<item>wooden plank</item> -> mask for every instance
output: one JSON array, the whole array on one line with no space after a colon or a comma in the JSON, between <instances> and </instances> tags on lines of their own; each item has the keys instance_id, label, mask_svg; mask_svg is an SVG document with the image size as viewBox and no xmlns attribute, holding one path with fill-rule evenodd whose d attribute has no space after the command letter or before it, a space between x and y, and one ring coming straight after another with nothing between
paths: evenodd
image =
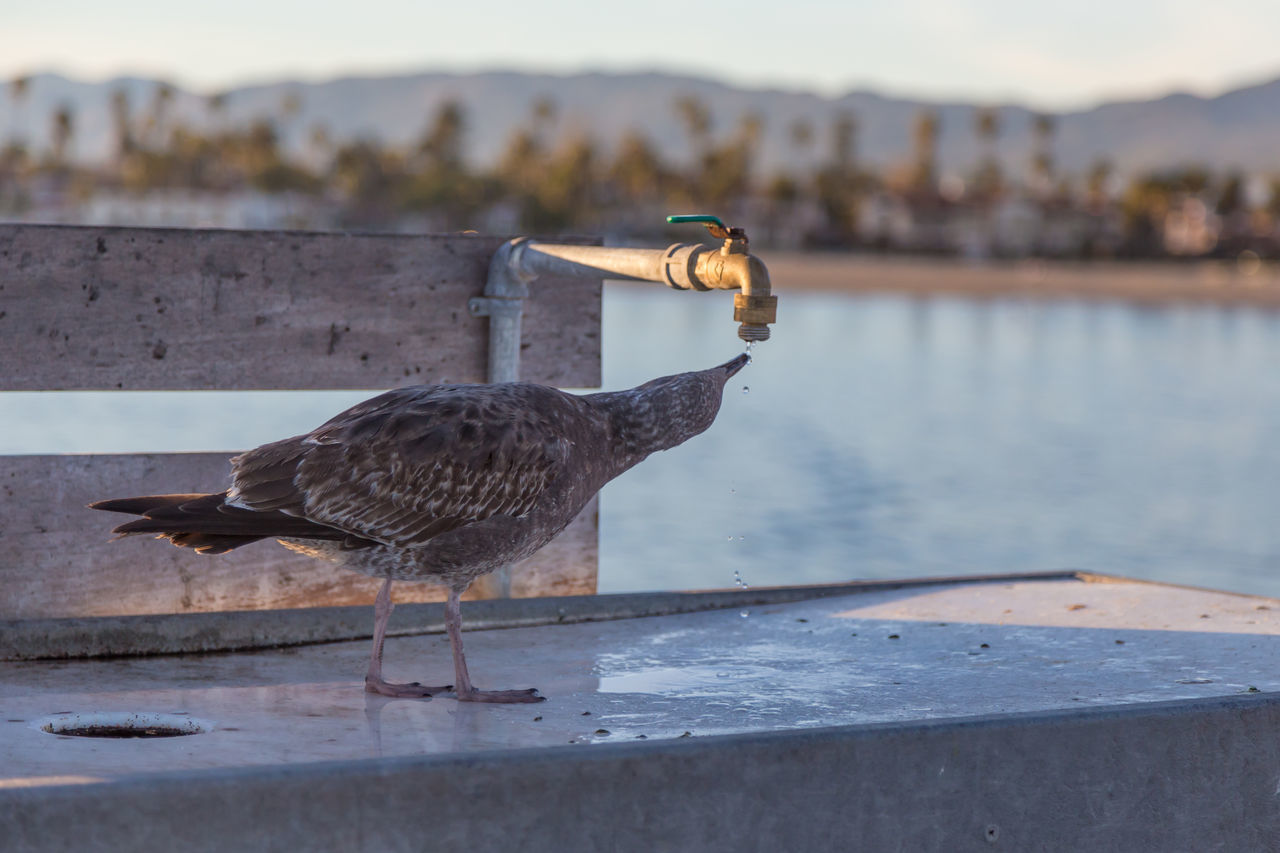
<instances>
[{"instance_id":1,"label":"wooden plank","mask_svg":"<svg viewBox=\"0 0 1280 853\"><path fill-rule=\"evenodd\" d=\"M261 542L220 557L203 556L140 536L109 543L109 529L126 517L87 509L92 500L137 494L215 491L225 488L229 469L226 454L149 454L141 455L44 455L0 457L0 620L275 609L372 603L379 581L300 556L272 542ZM540 552L513 567L514 596L591 594L595 592L598 515L594 499L564 533ZM445 589L427 584L399 583L394 590L398 602L443 601Z\"/></svg>"},{"instance_id":2,"label":"wooden plank","mask_svg":"<svg viewBox=\"0 0 1280 853\"><path fill-rule=\"evenodd\" d=\"M412 383L485 381L487 366L488 319L469 316L467 300L482 293L490 256L505 238L473 235L401 235L0 225L0 364L0 390L147 389L379 389ZM551 279L537 281L526 304L522 350L522 378L559 386L594 387L600 382L600 282Z\"/></svg>"}]
</instances>

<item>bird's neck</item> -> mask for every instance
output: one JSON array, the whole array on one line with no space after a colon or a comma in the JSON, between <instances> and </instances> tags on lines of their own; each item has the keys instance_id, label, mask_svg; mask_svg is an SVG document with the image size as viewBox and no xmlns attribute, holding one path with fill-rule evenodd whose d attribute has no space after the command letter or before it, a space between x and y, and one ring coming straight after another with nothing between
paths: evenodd
<instances>
[{"instance_id":1,"label":"bird's neck","mask_svg":"<svg viewBox=\"0 0 1280 853\"><path fill-rule=\"evenodd\" d=\"M603 416L604 432L608 444L606 454L613 469L609 474L610 479L633 467L654 452L674 446L682 441L671 434L670 424L664 422L664 414L660 401L637 389L590 395L588 399L594 409Z\"/></svg>"}]
</instances>

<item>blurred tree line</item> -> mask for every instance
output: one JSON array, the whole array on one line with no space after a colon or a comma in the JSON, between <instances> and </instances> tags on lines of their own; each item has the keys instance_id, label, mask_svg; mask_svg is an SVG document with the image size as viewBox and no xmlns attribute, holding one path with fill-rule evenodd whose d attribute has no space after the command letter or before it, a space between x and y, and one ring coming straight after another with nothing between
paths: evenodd
<instances>
[{"instance_id":1,"label":"blurred tree line","mask_svg":"<svg viewBox=\"0 0 1280 853\"><path fill-rule=\"evenodd\" d=\"M0 213L22 213L39 191L76 202L105 191L140 194L174 191L292 194L333 210L332 225L361 229L392 229L415 217L440 230L507 230L544 233L578 230L622 235L654 233L666 212L698 210L750 225L761 241L810 246L895 248L891 238L871 236L872 210L900 222L899 230L936 233L903 245L956 251L956 222L981 221L988 230L1000 227L1000 210L1014 203L1031 206L1044 221L1069 214L1103 235L1077 241L1065 254L1150 257L1254 251L1261 256L1279 255L1280 178L1272 177L1261 195L1241 174L1214 174L1202 166L1140 175L1119 187L1109 162L1100 159L1082 176L1065 175L1054 167L1054 120L1048 115L1034 119L1031 160L1013 169L998 156L1001 116L996 109L977 109L970 129L980 154L968 175L942 175L936 163L941 120L931 109L918 114L903 163L879 171L857 160L858 122L852 113L837 114L823 129L799 119L785 129L793 163L809 163L763 175L757 161L765 121L759 115L743 114L734 126L717 130L709 106L694 96L680 97L671 106L684 131L688 155L683 163L669 162L643 134L633 130L609 151L583 133L558 132L557 106L548 99L536 101L491 168L476 168L466 157L467 115L463 103L448 102L438 106L413 144L396 147L368 139L336 141L322 123L299 129L300 96L286 95L273 116L235 125L228 119L226 94L208 96L199 128L174 117L174 87L159 83L145 103L133 104L124 90L113 92L110 108L113 157L108 164L88 168L69 156L77 129L72 109L63 106L48 117L50 144L38 156L28 147L22 125L29 81L18 77L8 86L17 128L0 149Z\"/></svg>"}]
</instances>

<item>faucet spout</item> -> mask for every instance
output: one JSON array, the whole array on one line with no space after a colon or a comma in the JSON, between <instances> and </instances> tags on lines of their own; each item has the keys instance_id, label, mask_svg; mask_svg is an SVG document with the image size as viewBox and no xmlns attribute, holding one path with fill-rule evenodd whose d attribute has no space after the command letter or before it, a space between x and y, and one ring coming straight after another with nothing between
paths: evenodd
<instances>
[{"instance_id":1,"label":"faucet spout","mask_svg":"<svg viewBox=\"0 0 1280 853\"><path fill-rule=\"evenodd\" d=\"M726 246L718 252L705 249L698 258L697 279L715 289L728 289L740 291L734 295L734 320L739 322L738 337L748 342L768 340L770 336L769 325L776 322L777 297L772 295L768 269L759 258L744 251L730 251L726 240Z\"/></svg>"}]
</instances>

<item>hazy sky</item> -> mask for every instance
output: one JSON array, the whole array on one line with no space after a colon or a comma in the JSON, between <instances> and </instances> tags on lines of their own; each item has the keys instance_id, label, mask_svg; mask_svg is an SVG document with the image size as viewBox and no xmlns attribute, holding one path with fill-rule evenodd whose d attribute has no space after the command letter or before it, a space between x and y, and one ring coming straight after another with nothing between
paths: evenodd
<instances>
[{"instance_id":1,"label":"hazy sky","mask_svg":"<svg viewBox=\"0 0 1280 853\"><path fill-rule=\"evenodd\" d=\"M47 69L97 79L125 72L162 76L202 91L286 77L324 78L343 74L499 67L552 71L661 69L710 75L740 83L812 88L829 94L860 86L919 96L1024 101L1047 107L1071 107L1117 97L1142 97L1179 88L1204 94L1280 76L1280 1L1266 0L1081 0L1052 4L1026 0L876 0L872 2L805 0L646 0L627 4L597 0L447 2L298 0L221 0L196 4L170 0L0 0L0 76Z\"/></svg>"}]
</instances>

